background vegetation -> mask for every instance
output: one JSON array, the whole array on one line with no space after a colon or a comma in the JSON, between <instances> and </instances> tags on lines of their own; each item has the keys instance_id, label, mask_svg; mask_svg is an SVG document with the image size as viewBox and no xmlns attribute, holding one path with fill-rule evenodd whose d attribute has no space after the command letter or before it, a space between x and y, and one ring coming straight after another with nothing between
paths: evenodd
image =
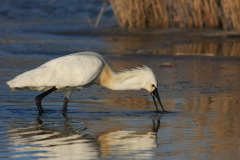
<instances>
[{"instance_id":1,"label":"background vegetation","mask_svg":"<svg viewBox=\"0 0 240 160\"><path fill-rule=\"evenodd\" d=\"M240 30L240 0L109 0L111 6L120 26L125 27L139 27L143 28L150 27L160 27L165 28L170 27L193 28L222 28L226 30Z\"/></svg>"}]
</instances>

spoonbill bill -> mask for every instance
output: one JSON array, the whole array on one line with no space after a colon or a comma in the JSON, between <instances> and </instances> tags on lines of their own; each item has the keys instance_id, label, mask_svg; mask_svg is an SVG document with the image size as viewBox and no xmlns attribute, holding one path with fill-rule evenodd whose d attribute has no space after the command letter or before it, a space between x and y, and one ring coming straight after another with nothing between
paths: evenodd
<instances>
[{"instance_id":1,"label":"spoonbill bill","mask_svg":"<svg viewBox=\"0 0 240 160\"><path fill-rule=\"evenodd\" d=\"M19 75L13 79L7 82L11 89L12 90L19 90L42 91L46 91L36 96L35 100L40 115L44 113L41 103L42 99L46 96L53 92L63 92L64 96L63 113L65 114L67 111L67 107L68 101L71 95L73 90L79 90L90 86L93 84L98 84L110 89L115 90L135 90L146 89L151 95L155 104L157 111L159 111L156 103L155 98L156 97L161 106L163 111L165 112L158 93L157 86L157 81L155 76L151 69L146 66L136 68L136 69L127 70L117 73L114 72L109 65L101 55L97 53L93 52L80 52L71 54L51 60L42 65L37 68L23 73Z\"/></svg>"}]
</instances>

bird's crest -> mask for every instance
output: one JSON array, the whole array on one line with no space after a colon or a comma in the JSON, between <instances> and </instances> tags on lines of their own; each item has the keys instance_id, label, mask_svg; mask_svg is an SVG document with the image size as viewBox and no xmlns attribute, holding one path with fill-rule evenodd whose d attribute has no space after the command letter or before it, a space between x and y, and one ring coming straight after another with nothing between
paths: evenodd
<instances>
[{"instance_id":1,"label":"bird's crest","mask_svg":"<svg viewBox=\"0 0 240 160\"><path fill-rule=\"evenodd\" d=\"M138 67L133 69L130 69L130 70L122 68L122 70L119 70L122 72L118 72L122 74L119 74L118 79L119 81L123 81L130 78L137 77L141 77L152 78L156 79L155 75L154 75L152 70L150 70L152 69L144 65L142 67Z\"/></svg>"}]
</instances>

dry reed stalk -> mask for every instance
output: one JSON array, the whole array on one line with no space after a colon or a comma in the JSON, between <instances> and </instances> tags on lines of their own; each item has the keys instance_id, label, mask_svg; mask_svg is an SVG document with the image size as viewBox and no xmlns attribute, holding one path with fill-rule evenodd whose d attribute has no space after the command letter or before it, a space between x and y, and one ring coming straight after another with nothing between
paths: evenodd
<instances>
[{"instance_id":1,"label":"dry reed stalk","mask_svg":"<svg viewBox=\"0 0 240 160\"><path fill-rule=\"evenodd\" d=\"M87 20L89 24L91 27L92 29L94 27L92 22L90 18L88 17L87 16Z\"/></svg>"},{"instance_id":2,"label":"dry reed stalk","mask_svg":"<svg viewBox=\"0 0 240 160\"><path fill-rule=\"evenodd\" d=\"M103 3L103 5L97 19L94 26L96 29L98 25L102 15L107 4L107 0L104 0ZM90 19L89 18L89 20L90 20Z\"/></svg>"},{"instance_id":3,"label":"dry reed stalk","mask_svg":"<svg viewBox=\"0 0 240 160\"><path fill-rule=\"evenodd\" d=\"M143 28L148 27L165 27L200 28L219 28L221 27L227 30L232 29L236 30L240 30L240 4L239 0L109 0L111 6L120 26L133 28L134 27L139 27Z\"/></svg>"},{"instance_id":4,"label":"dry reed stalk","mask_svg":"<svg viewBox=\"0 0 240 160\"><path fill-rule=\"evenodd\" d=\"M222 4L222 21L224 22L223 24L223 28L226 29L230 29L234 28L236 30L240 30L240 4L239 0L229 0L227 1L221 0Z\"/></svg>"}]
</instances>

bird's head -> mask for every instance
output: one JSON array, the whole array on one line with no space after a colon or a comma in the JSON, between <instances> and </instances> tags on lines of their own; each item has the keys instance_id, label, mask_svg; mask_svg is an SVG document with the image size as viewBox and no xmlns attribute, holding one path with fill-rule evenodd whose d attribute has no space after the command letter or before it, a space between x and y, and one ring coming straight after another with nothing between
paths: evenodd
<instances>
[{"instance_id":1,"label":"bird's head","mask_svg":"<svg viewBox=\"0 0 240 160\"><path fill-rule=\"evenodd\" d=\"M144 89L148 91L151 95L152 96L156 107L158 112L158 110L157 105L155 99L156 97L164 112L165 111L161 103L157 88L157 81L156 77L151 69L146 66L142 66L144 67L138 67L135 69L129 70L125 70L120 73L115 80L114 87L111 88L113 89L117 89L122 88L120 89L135 90ZM115 85L117 84L122 84L120 85Z\"/></svg>"},{"instance_id":2,"label":"bird's head","mask_svg":"<svg viewBox=\"0 0 240 160\"><path fill-rule=\"evenodd\" d=\"M147 90L151 95L154 101L157 111L159 111L156 103L155 99L156 97L158 101L163 110L164 111L165 111L160 100L160 98L158 92L157 85L157 81L156 77L151 69L145 66L143 68L145 71L145 75L143 77L143 86L142 88Z\"/></svg>"},{"instance_id":3,"label":"bird's head","mask_svg":"<svg viewBox=\"0 0 240 160\"><path fill-rule=\"evenodd\" d=\"M143 80L143 85L142 89L144 89L148 91L150 93L154 91L157 87L157 81L154 74L153 75L152 77L148 77L144 82Z\"/></svg>"}]
</instances>

